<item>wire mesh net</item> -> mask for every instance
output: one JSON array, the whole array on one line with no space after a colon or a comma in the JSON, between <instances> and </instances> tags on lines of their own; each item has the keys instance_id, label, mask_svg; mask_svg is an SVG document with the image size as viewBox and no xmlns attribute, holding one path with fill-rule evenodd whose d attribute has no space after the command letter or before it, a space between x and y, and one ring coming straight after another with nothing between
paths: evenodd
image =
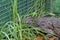
<instances>
[{"instance_id":1,"label":"wire mesh net","mask_svg":"<svg viewBox=\"0 0 60 40\"><path fill-rule=\"evenodd\" d=\"M17 9L18 9L18 13L19 13L19 15L25 15L25 14L33 13L34 11L40 13L46 11L46 12L48 11L51 12L51 11L54 11L54 10L56 11L56 10L59 10L59 9L56 9L56 7L59 8L58 5L55 5L55 4L59 4L60 1L57 3L57 0L18 0L18 5L17 6L19 7ZM0 0L0 26L7 22L7 21L11 20L11 17L12 17L12 3L14 2L12 0ZM53 2L53 1L55 1ZM56 3L54 4L54 3ZM53 8L53 7L55 7ZM56 9L56 10L55 10Z\"/></svg>"},{"instance_id":2,"label":"wire mesh net","mask_svg":"<svg viewBox=\"0 0 60 40\"><path fill-rule=\"evenodd\" d=\"M11 1L9 0L0 0L0 26L10 20L11 20L10 15L11 17L11 9L10 11L11 5Z\"/></svg>"}]
</instances>

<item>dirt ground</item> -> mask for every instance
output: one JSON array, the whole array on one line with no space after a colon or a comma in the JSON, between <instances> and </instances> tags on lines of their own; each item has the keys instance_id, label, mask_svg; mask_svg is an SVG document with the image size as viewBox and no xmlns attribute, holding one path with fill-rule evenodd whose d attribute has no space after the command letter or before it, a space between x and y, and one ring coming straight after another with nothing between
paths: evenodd
<instances>
[{"instance_id":1,"label":"dirt ground","mask_svg":"<svg viewBox=\"0 0 60 40\"><path fill-rule=\"evenodd\" d=\"M42 37L41 35L37 37L37 40L43 40L43 35ZM51 36L53 37L49 38L49 40L55 40L56 37L55 36Z\"/></svg>"}]
</instances>

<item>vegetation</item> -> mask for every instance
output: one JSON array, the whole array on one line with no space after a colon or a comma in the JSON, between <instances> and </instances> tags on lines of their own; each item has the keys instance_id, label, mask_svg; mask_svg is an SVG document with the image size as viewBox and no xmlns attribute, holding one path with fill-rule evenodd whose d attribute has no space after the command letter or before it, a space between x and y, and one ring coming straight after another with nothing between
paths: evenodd
<instances>
[{"instance_id":1,"label":"vegetation","mask_svg":"<svg viewBox=\"0 0 60 40\"><path fill-rule=\"evenodd\" d=\"M21 19L22 15L21 17L18 12L17 5L17 1L19 0L14 0L13 4L12 2L13 7L12 5L13 9L12 16L12 21L10 21L4 24L0 30L1 30L0 33L0 40L36 40L36 38L38 35L42 35L43 36L45 40L47 40L47 38L43 33L46 32L46 31L41 30L43 29L33 27L33 26L25 24L21 22L22 20ZM27 14L25 15L23 15L23 18L25 18L29 16L40 17L41 15L47 13L43 10L45 10L45 5L44 0L40 1L41 0L35 0L34 5L31 7L27 9L30 10L26 12ZM39 13L38 14L36 9L38 8L36 7L38 2L42 2L40 3L41 5L40 4L41 8L39 9L41 9ZM35 11L32 13L28 14L29 12L31 12L31 11L34 6ZM19 22L16 22L16 17L18 20L17 21ZM52 14L53 16L55 15L53 14ZM42 33L40 32L44 32Z\"/></svg>"}]
</instances>

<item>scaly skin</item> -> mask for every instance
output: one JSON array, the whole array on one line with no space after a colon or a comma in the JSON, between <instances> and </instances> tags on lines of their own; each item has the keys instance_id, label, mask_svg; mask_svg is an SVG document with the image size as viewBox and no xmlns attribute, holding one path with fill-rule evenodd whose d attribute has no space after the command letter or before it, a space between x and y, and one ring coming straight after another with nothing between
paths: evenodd
<instances>
[{"instance_id":1,"label":"scaly skin","mask_svg":"<svg viewBox=\"0 0 60 40\"><path fill-rule=\"evenodd\" d=\"M60 36L60 19L55 17L51 17L43 16L45 17L36 18L29 16L31 17L27 17L25 20L25 23L30 25L33 21L33 23L32 26L37 27L39 27L44 30L47 30L47 35L50 31L50 33L54 34L54 33Z\"/></svg>"}]
</instances>

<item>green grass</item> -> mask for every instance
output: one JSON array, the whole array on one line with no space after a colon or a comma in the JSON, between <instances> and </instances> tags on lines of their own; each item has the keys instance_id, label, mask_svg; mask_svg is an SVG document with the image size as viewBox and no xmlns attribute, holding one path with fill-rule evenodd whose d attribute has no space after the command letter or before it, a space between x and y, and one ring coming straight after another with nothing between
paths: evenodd
<instances>
[{"instance_id":1,"label":"green grass","mask_svg":"<svg viewBox=\"0 0 60 40\"><path fill-rule=\"evenodd\" d=\"M43 35L46 40L46 36L39 31L46 32L41 30L40 28L36 28L30 25L24 24L21 22L22 20L21 20L21 16L19 16L18 9L17 9L17 2L18 0L14 0L14 2L12 3L12 7L13 7L13 12L12 12L12 21L10 21L6 23L2 26L2 28L0 29L1 31L0 31L0 40L36 40L35 38L37 37L37 35ZM38 2L39 2L39 0L35 0L34 5L28 9L29 10L26 15L23 16L23 18L29 17L28 16L34 16L34 17L37 17L43 14L43 8L41 8L41 10L38 16L37 12L36 12L36 7ZM32 13L31 14L28 14L29 12L31 12L31 9L34 7L35 8L35 12ZM41 6L44 7L44 5L42 4L42 2L41 2ZM18 22L16 22L16 17ZM29 9L30 9L30 10ZM19 22L19 23L18 23Z\"/></svg>"},{"instance_id":2,"label":"green grass","mask_svg":"<svg viewBox=\"0 0 60 40\"><path fill-rule=\"evenodd\" d=\"M29 26L25 24L20 23L22 24L21 25L13 22L11 21L9 22L8 22L2 27L1 31L2 39L5 37L6 40L31 40L35 39L38 34L41 34L39 31L41 30L41 29L30 26ZM6 27L7 25L7 29ZM21 27L21 28L20 29L20 27ZM42 34L42 35L43 35L44 34ZM9 35L10 35L10 36L9 37Z\"/></svg>"}]
</instances>

